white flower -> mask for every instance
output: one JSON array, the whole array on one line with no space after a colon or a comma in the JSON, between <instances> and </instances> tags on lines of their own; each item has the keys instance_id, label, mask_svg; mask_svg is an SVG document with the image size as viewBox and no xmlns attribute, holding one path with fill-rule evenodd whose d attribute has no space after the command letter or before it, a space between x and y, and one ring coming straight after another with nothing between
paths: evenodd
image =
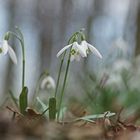
<instances>
[{"instance_id":1,"label":"white flower","mask_svg":"<svg viewBox=\"0 0 140 140\"><path fill-rule=\"evenodd\" d=\"M84 39L81 43L81 47L85 49L86 54L89 54L89 50L90 51L97 56L97 57L102 58L102 56L98 50L93 46L85 41Z\"/></svg>"},{"instance_id":2,"label":"white flower","mask_svg":"<svg viewBox=\"0 0 140 140\"><path fill-rule=\"evenodd\" d=\"M65 51L71 47L72 47L71 50L71 61L75 60L79 61L81 57L87 57L87 54L84 48L76 42L73 42L73 43L66 46L57 53L57 57L58 57L64 53L64 51Z\"/></svg>"},{"instance_id":3,"label":"white flower","mask_svg":"<svg viewBox=\"0 0 140 140\"><path fill-rule=\"evenodd\" d=\"M15 53L11 46L9 45L7 40L2 40L4 41L0 42L0 54L6 55L8 53L10 57L13 62L13 63L17 64L17 58Z\"/></svg>"},{"instance_id":4,"label":"white flower","mask_svg":"<svg viewBox=\"0 0 140 140\"><path fill-rule=\"evenodd\" d=\"M54 79L50 76L46 76L42 81L40 86L41 88L42 89L46 89L44 88L49 89L55 89L56 86L55 83Z\"/></svg>"},{"instance_id":5,"label":"white flower","mask_svg":"<svg viewBox=\"0 0 140 140\"><path fill-rule=\"evenodd\" d=\"M120 73L124 70L129 70L130 72L131 64L128 60L124 59L119 59L115 61L112 66L113 66L112 69L113 72Z\"/></svg>"},{"instance_id":6,"label":"white flower","mask_svg":"<svg viewBox=\"0 0 140 140\"><path fill-rule=\"evenodd\" d=\"M124 53L128 52L127 51L128 46L127 48L128 45L127 42L121 37L119 37L113 44L113 51L115 47L116 48Z\"/></svg>"}]
</instances>

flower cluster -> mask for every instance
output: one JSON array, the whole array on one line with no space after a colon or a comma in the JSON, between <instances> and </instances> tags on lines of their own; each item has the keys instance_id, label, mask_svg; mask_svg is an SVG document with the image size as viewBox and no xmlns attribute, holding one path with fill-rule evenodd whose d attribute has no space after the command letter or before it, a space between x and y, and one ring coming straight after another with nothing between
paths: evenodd
<instances>
[{"instance_id":1,"label":"flower cluster","mask_svg":"<svg viewBox=\"0 0 140 140\"><path fill-rule=\"evenodd\" d=\"M87 55L88 55L90 51L97 56L97 57L102 58L102 56L100 52L93 46L86 41L87 40L82 40L80 44L76 41L75 41L71 44L68 45L63 48L57 53L57 57L61 56L67 49L71 48L71 53L70 51L71 55L71 61L75 60L78 61L82 58L80 57L87 57Z\"/></svg>"}]
</instances>

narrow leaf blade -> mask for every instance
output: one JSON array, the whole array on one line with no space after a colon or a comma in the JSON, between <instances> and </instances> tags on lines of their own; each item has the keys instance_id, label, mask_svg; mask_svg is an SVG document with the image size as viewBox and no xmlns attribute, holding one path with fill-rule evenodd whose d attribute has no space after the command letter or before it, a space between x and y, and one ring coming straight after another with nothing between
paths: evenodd
<instances>
[{"instance_id":1,"label":"narrow leaf blade","mask_svg":"<svg viewBox=\"0 0 140 140\"><path fill-rule=\"evenodd\" d=\"M51 120L55 120L56 116L56 98L52 97L54 98L50 98L49 101L49 119Z\"/></svg>"},{"instance_id":2,"label":"narrow leaf blade","mask_svg":"<svg viewBox=\"0 0 140 140\"><path fill-rule=\"evenodd\" d=\"M86 119L91 120L89 119L93 120L102 118L107 117L111 117L115 115L115 113L108 112L107 116L106 114L105 116L106 111L104 114L101 114L89 115L75 119L78 120L88 120Z\"/></svg>"},{"instance_id":3,"label":"narrow leaf blade","mask_svg":"<svg viewBox=\"0 0 140 140\"><path fill-rule=\"evenodd\" d=\"M19 97L20 113L21 112L23 114L25 114L25 111L28 105L28 88L26 87L25 86L22 90L22 91Z\"/></svg>"},{"instance_id":4,"label":"narrow leaf blade","mask_svg":"<svg viewBox=\"0 0 140 140\"><path fill-rule=\"evenodd\" d=\"M36 97L36 99L40 106L41 106L40 110L43 111L44 111L48 108L50 107L44 103L39 97ZM45 112L44 116L45 115L47 118L48 116L48 112Z\"/></svg>"}]
</instances>

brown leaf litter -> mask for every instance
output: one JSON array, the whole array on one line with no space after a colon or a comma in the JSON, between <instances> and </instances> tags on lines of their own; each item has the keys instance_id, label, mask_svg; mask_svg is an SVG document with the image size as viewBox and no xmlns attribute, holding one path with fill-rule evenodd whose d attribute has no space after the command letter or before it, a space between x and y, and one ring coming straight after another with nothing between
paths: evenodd
<instances>
[{"instance_id":1,"label":"brown leaf litter","mask_svg":"<svg viewBox=\"0 0 140 140\"><path fill-rule=\"evenodd\" d=\"M135 124L127 122L127 123L124 121L122 122L119 117L115 120L110 119L106 117L102 119L98 119L93 122L89 122L82 120L74 122L66 122L60 123L49 121L43 116L32 109L28 109L25 115L23 115L18 112L13 110L14 109L9 108L8 110L1 111L0 114L0 140L140 140L140 130L139 126L136 126Z\"/></svg>"}]
</instances>

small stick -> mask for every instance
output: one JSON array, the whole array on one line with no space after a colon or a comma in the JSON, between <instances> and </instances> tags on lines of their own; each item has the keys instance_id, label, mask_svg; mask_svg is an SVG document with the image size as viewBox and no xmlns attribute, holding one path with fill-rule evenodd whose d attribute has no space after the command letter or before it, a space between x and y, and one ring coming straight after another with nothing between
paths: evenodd
<instances>
[{"instance_id":1,"label":"small stick","mask_svg":"<svg viewBox=\"0 0 140 140\"><path fill-rule=\"evenodd\" d=\"M6 106L6 108L16 114L24 116L22 114L14 110L8 106Z\"/></svg>"}]
</instances>

